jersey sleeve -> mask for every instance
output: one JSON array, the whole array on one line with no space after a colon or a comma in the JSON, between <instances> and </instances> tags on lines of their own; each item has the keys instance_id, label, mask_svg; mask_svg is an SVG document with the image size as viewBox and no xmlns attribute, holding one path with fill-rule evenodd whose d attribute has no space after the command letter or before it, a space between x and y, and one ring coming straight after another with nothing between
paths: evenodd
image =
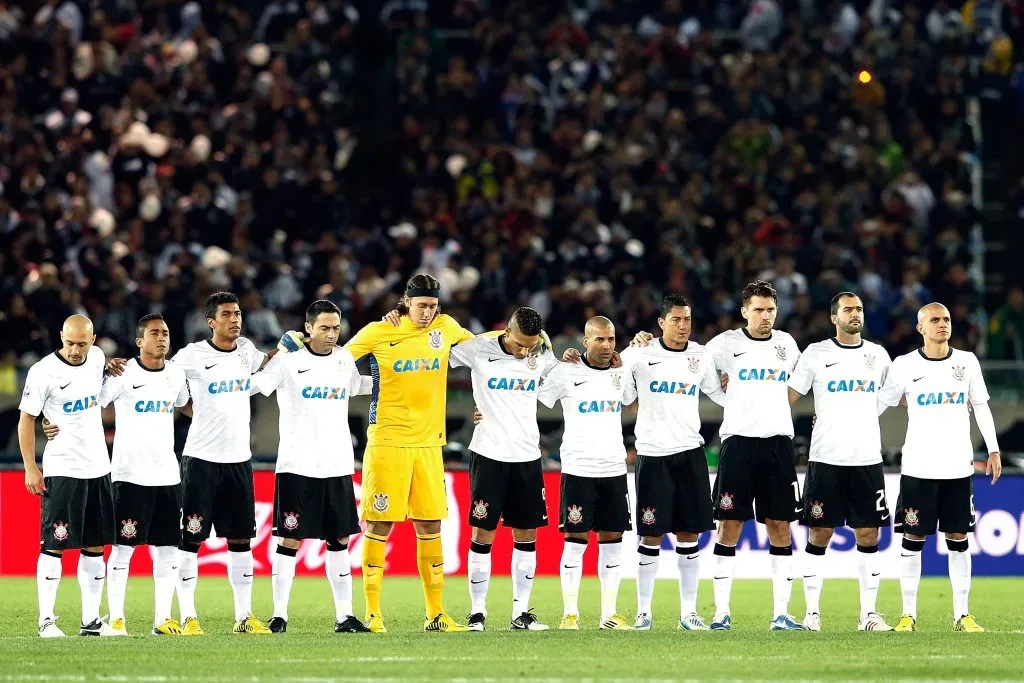
<instances>
[{"instance_id":1,"label":"jersey sleeve","mask_svg":"<svg viewBox=\"0 0 1024 683\"><path fill-rule=\"evenodd\" d=\"M348 352L341 350L341 355L340 362L349 369L348 391L350 396L369 394L372 390L372 378L361 376L356 366L355 361Z\"/></svg>"},{"instance_id":2,"label":"jersey sleeve","mask_svg":"<svg viewBox=\"0 0 1024 683\"><path fill-rule=\"evenodd\" d=\"M906 380L903 367L906 363L901 363L898 358L890 367L886 379L878 396L878 401L881 406L890 407L898 405L900 401L905 393L905 389Z\"/></svg>"},{"instance_id":3,"label":"jersey sleeve","mask_svg":"<svg viewBox=\"0 0 1024 683\"><path fill-rule=\"evenodd\" d=\"M721 333L710 340L705 347L712 358L719 372L728 372L729 365L726 359L727 355L727 348L726 333Z\"/></svg>"},{"instance_id":4,"label":"jersey sleeve","mask_svg":"<svg viewBox=\"0 0 1024 683\"><path fill-rule=\"evenodd\" d=\"M193 380L198 378L194 365L194 356L190 345L182 348L171 358L171 362L180 367L185 374L187 380Z\"/></svg>"},{"instance_id":5,"label":"jersey sleeve","mask_svg":"<svg viewBox=\"0 0 1024 683\"><path fill-rule=\"evenodd\" d=\"M546 377L559 366L560 360L549 350L544 350L540 357L539 362L541 370L541 378Z\"/></svg>"},{"instance_id":6,"label":"jersey sleeve","mask_svg":"<svg viewBox=\"0 0 1024 683\"><path fill-rule=\"evenodd\" d=\"M105 408L109 405L124 393L124 384L123 375L120 377L107 377L102 386L98 399L100 406Z\"/></svg>"},{"instance_id":7,"label":"jersey sleeve","mask_svg":"<svg viewBox=\"0 0 1024 683\"><path fill-rule=\"evenodd\" d=\"M37 367L33 366L28 372L26 377L25 384L19 408L20 411L36 417L38 417L43 411L49 388L48 384L45 380L44 374L38 371Z\"/></svg>"},{"instance_id":8,"label":"jersey sleeve","mask_svg":"<svg viewBox=\"0 0 1024 683\"><path fill-rule=\"evenodd\" d=\"M802 395L807 395L813 385L815 355L812 349L808 348L800 357L788 383L789 387Z\"/></svg>"},{"instance_id":9,"label":"jersey sleeve","mask_svg":"<svg viewBox=\"0 0 1024 683\"><path fill-rule=\"evenodd\" d=\"M190 391L189 390L187 380L183 372L180 374L180 387L175 402L175 407L182 407L188 404L191 399Z\"/></svg>"},{"instance_id":10,"label":"jersey sleeve","mask_svg":"<svg viewBox=\"0 0 1024 683\"><path fill-rule=\"evenodd\" d=\"M893 361L887 351L879 345L878 347L879 351L880 373L880 379L883 387L887 380L890 370L891 370Z\"/></svg>"},{"instance_id":11,"label":"jersey sleeve","mask_svg":"<svg viewBox=\"0 0 1024 683\"><path fill-rule=\"evenodd\" d=\"M553 408L556 403L564 396L564 391L566 379L566 369L562 366L558 366L546 377L544 378L540 389L537 395L537 400L549 408Z\"/></svg>"},{"instance_id":12,"label":"jersey sleeve","mask_svg":"<svg viewBox=\"0 0 1024 683\"><path fill-rule=\"evenodd\" d=\"M620 353L622 367L631 374L633 373L640 353L641 353L640 348L636 347L628 347Z\"/></svg>"},{"instance_id":13,"label":"jersey sleeve","mask_svg":"<svg viewBox=\"0 0 1024 683\"><path fill-rule=\"evenodd\" d=\"M626 378L623 388L623 405L630 405L636 401L638 397L638 394L634 377L630 373Z\"/></svg>"},{"instance_id":14,"label":"jersey sleeve","mask_svg":"<svg viewBox=\"0 0 1024 683\"><path fill-rule=\"evenodd\" d=\"M253 375L252 380L254 391L252 393L261 393L265 396L269 396L282 385L284 374L284 357L275 356L264 366L262 370Z\"/></svg>"},{"instance_id":15,"label":"jersey sleeve","mask_svg":"<svg viewBox=\"0 0 1024 683\"><path fill-rule=\"evenodd\" d=\"M724 407L728 395L721 389L721 382L718 369L711 354L707 354L709 362L705 363L704 371L700 383L700 390L709 398L717 404Z\"/></svg>"},{"instance_id":16,"label":"jersey sleeve","mask_svg":"<svg viewBox=\"0 0 1024 683\"><path fill-rule=\"evenodd\" d=\"M345 344L343 348L349 351L355 360L357 361L371 353L378 339L378 335L377 328L375 323L371 323L363 328Z\"/></svg>"},{"instance_id":17,"label":"jersey sleeve","mask_svg":"<svg viewBox=\"0 0 1024 683\"><path fill-rule=\"evenodd\" d=\"M451 348L449 360L449 365L454 368L461 367L467 367L472 368L477 354L477 344L466 343L456 345Z\"/></svg>"},{"instance_id":18,"label":"jersey sleeve","mask_svg":"<svg viewBox=\"0 0 1024 683\"><path fill-rule=\"evenodd\" d=\"M788 335L787 345L789 352L787 356L789 359L789 369L791 376L794 372L796 367L797 366L802 355L799 348L798 344L792 336Z\"/></svg>"},{"instance_id":19,"label":"jersey sleeve","mask_svg":"<svg viewBox=\"0 0 1024 683\"><path fill-rule=\"evenodd\" d=\"M968 397L969 401L972 405L976 405L989 402L990 398L979 361L974 354L970 354L968 362L970 365L969 369L970 375L970 382L968 390Z\"/></svg>"},{"instance_id":20,"label":"jersey sleeve","mask_svg":"<svg viewBox=\"0 0 1024 683\"><path fill-rule=\"evenodd\" d=\"M450 316L445 315L445 325L446 331L451 333L453 341L452 346L476 337L472 332L462 327L455 319Z\"/></svg>"},{"instance_id":21,"label":"jersey sleeve","mask_svg":"<svg viewBox=\"0 0 1024 683\"><path fill-rule=\"evenodd\" d=\"M246 359L249 364L251 373L257 373L263 365L266 354L255 346L250 340L246 340L247 344L245 350L245 355Z\"/></svg>"}]
</instances>

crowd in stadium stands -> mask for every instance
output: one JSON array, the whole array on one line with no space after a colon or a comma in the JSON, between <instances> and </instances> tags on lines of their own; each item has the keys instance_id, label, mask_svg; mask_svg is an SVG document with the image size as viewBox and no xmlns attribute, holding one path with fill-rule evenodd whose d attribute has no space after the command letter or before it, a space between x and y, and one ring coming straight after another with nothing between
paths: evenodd
<instances>
[{"instance_id":1,"label":"crowd in stadium stands","mask_svg":"<svg viewBox=\"0 0 1024 683\"><path fill-rule=\"evenodd\" d=\"M177 347L208 334L200 303L210 291L229 289L242 295L248 336L266 348L315 297L333 299L345 313L350 333L392 307L408 275L420 270L441 277L444 309L479 331L497 326L516 305L529 304L544 313L558 349L577 343L582 320L598 312L614 318L622 337L653 326L661 293L682 292L692 300L697 340L738 322L738 290L754 276L772 280L779 291L779 324L804 344L831 334L826 304L839 289L859 291L868 306L868 330L895 356L917 345L913 314L933 298L951 306L957 347L976 350L990 331L989 357L1017 357L1024 325L1024 295L1017 289L1003 307L979 316L983 295L972 262L970 158L976 147L966 99L980 84L1005 89L1024 108L1024 81L1013 57L1024 25L1024 3L805 0L576 0L563 6L522 0L246 1L51 0L29 4L0 1L0 354L6 366L24 366L59 343L59 325L71 311L90 314L108 351L131 352L136 318L150 311L166 315Z\"/></svg>"}]
</instances>

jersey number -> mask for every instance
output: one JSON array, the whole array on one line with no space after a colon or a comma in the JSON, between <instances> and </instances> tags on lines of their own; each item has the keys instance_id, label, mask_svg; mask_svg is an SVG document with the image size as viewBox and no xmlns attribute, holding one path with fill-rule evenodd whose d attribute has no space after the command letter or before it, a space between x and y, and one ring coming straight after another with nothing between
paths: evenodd
<instances>
[{"instance_id":1,"label":"jersey number","mask_svg":"<svg viewBox=\"0 0 1024 683\"><path fill-rule=\"evenodd\" d=\"M881 512L887 511L887 508L885 498L885 489L880 489L876 491L877 496L876 503L876 511Z\"/></svg>"},{"instance_id":2,"label":"jersey number","mask_svg":"<svg viewBox=\"0 0 1024 683\"><path fill-rule=\"evenodd\" d=\"M976 511L974 502L974 498L973 494L971 494L970 499L970 512L972 516L972 517L976 517Z\"/></svg>"}]
</instances>

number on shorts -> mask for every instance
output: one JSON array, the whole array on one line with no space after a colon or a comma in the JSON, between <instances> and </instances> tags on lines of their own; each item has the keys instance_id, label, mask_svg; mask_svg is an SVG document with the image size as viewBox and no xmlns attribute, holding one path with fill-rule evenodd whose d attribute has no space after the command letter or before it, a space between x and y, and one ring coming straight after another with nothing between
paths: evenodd
<instances>
[{"instance_id":1,"label":"number on shorts","mask_svg":"<svg viewBox=\"0 0 1024 683\"><path fill-rule=\"evenodd\" d=\"M974 502L974 498L973 494L971 494L970 499L970 512L972 516L976 516L976 511Z\"/></svg>"},{"instance_id":2,"label":"number on shorts","mask_svg":"<svg viewBox=\"0 0 1024 683\"><path fill-rule=\"evenodd\" d=\"M876 511L881 512L886 512L885 489L880 489L876 491L877 498L876 501Z\"/></svg>"},{"instance_id":3,"label":"number on shorts","mask_svg":"<svg viewBox=\"0 0 1024 683\"><path fill-rule=\"evenodd\" d=\"M792 481L792 485L794 492L794 500L799 502L801 498L798 481Z\"/></svg>"}]
</instances>

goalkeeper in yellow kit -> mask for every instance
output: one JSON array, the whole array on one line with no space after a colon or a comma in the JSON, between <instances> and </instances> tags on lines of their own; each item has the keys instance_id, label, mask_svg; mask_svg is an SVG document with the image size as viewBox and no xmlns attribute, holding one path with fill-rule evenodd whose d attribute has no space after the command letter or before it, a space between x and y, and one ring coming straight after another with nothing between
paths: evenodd
<instances>
[{"instance_id":1,"label":"goalkeeper in yellow kit","mask_svg":"<svg viewBox=\"0 0 1024 683\"><path fill-rule=\"evenodd\" d=\"M440 520L447 517L447 499L441 447L446 443L446 394L450 347L474 336L449 316L438 313L439 281L423 273L410 279L399 309L402 318L397 326L387 322L374 322L361 329L345 346L357 360L369 355L373 380L367 446L363 460L361 518L366 521L362 559L363 584L366 603L366 624L372 632L385 632L380 601L387 538L394 523L411 519L417 535L417 563L426 605L425 631L454 632L467 631L466 627L455 623L443 609L444 575Z\"/></svg>"}]
</instances>

